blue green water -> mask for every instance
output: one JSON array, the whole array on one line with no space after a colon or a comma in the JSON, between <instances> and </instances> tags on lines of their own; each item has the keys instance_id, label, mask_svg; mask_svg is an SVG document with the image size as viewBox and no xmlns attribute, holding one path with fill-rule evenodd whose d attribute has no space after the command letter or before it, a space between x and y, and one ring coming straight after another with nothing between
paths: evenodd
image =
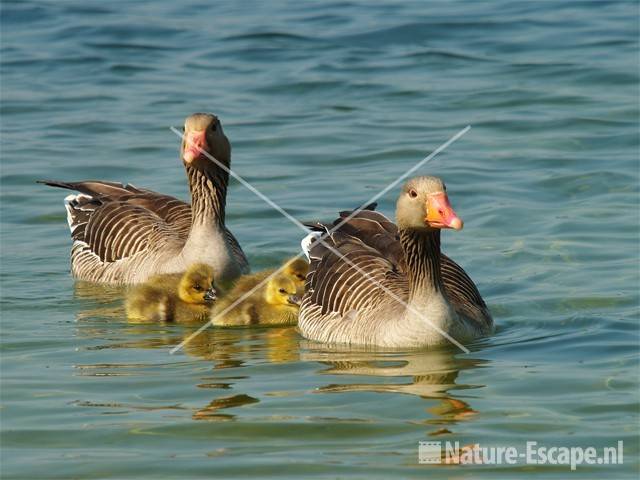
<instances>
[{"instance_id":1,"label":"blue green water","mask_svg":"<svg viewBox=\"0 0 640 480\"><path fill-rule=\"evenodd\" d=\"M634 478L638 471L639 383L638 6L636 2L215 2L33 1L3 1L1 46L2 152L1 474L3 478L202 478L206 477L421 478ZM367 199L468 124L473 129L418 172L444 177L453 206L466 223L464 231L444 234L443 247L475 280L495 316L497 333L470 346L469 355L453 349L430 352L360 352L307 343L292 329L208 330L174 356L168 351L191 332L182 326L127 325L121 310L121 291L75 284L68 272L69 237L62 200L66 193L34 184L37 178L122 180L187 199L186 183L177 155L180 140L168 129L196 110L218 113L233 146L232 168L298 219L326 219ZM418 464L418 442L427 440L522 448L528 439L544 445L606 447L624 441L624 465L567 467L550 465L438 466ZM298 250L300 230L235 181L228 198L228 224L240 240L255 269L272 266ZM392 216L396 188L380 199L380 209Z\"/></svg>"}]
</instances>

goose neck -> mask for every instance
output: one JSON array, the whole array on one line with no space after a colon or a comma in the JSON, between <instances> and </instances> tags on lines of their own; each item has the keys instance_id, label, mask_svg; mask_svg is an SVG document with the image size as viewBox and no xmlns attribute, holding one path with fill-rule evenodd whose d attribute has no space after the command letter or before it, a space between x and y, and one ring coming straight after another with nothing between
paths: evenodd
<instances>
[{"instance_id":1,"label":"goose neck","mask_svg":"<svg viewBox=\"0 0 640 480\"><path fill-rule=\"evenodd\" d=\"M440 229L403 229L399 231L402 248L404 252L411 298L423 298L429 295L437 294L443 291L440 267Z\"/></svg>"},{"instance_id":2,"label":"goose neck","mask_svg":"<svg viewBox=\"0 0 640 480\"><path fill-rule=\"evenodd\" d=\"M186 169L190 189L192 209L192 230L204 227L209 227L213 226L220 227L224 226L225 220L225 212L226 196L228 180L228 173L205 168L199 168L192 166L187 166Z\"/></svg>"}]
</instances>

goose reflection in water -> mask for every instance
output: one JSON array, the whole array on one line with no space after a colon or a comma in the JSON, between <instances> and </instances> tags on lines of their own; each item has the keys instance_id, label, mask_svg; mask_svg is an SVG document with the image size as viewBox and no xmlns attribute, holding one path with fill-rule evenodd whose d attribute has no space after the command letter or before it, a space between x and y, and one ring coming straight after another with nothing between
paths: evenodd
<instances>
[{"instance_id":1,"label":"goose reflection in water","mask_svg":"<svg viewBox=\"0 0 640 480\"><path fill-rule=\"evenodd\" d=\"M73 296L79 307L76 313L76 317L78 321L91 319L93 318L121 320L125 315L123 300L126 294L127 289L123 286L99 284L91 282L81 281L74 282L74 289Z\"/></svg>"},{"instance_id":2,"label":"goose reflection in water","mask_svg":"<svg viewBox=\"0 0 640 480\"><path fill-rule=\"evenodd\" d=\"M357 376L378 378L379 382L358 382L351 378L348 383L334 383L318 387L317 393L371 392L382 393L395 393L413 395L439 402L425 410L436 417L421 422L430 425L442 425L453 424L470 419L478 413L468 403L451 395L450 390L481 388L485 385L468 385L455 383L460 371L479 367L487 363L484 359L458 358L456 352L446 349L409 352L386 352L361 349L357 350L352 347L330 346L309 342L302 342L301 360L319 362L328 366L318 374L329 375ZM431 434L450 433L445 428L431 432ZM389 383L388 379L397 379L399 382Z\"/></svg>"},{"instance_id":3,"label":"goose reflection in water","mask_svg":"<svg viewBox=\"0 0 640 480\"><path fill-rule=\"evenodd\" d=\"M227 421L235 419L237 415L225 413L220 413L221 410L259 403L259 400L246 394L239 394L215 399L205 407L196 411L191 417L195 420L220 421Z\"/></svg>"}]
</instances>

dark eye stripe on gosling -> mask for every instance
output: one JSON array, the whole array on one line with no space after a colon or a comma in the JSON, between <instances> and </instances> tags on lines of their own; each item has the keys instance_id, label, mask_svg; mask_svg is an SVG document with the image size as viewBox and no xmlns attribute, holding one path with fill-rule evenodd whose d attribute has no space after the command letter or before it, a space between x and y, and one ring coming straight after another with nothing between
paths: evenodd
<instances>
[{"instance_id":1,"label":"dark eye stripe on gosling","mask_svg":"<svg viewBox=\"0 0 640 480\"><path fill-rule=\"evenodd\" d=\"M463 269L440 251L440 226L438 221L426 222L435 213L411 209L422 208L418 201L428 205L433 195L445 208L440 213L447 214L448 200L441 180L434 177L419 177L409 181L400 196L397 209L398 225L371 207L360 212L328 237L325 242L342 255L343 259L315 240L320 234L327 233L352 212L341 212L340 217L331 224L314 223L307 225L314 231L302 242L311 263L299 317L299 328L303 336L316 341L394 347L417 347L448 343L447 339L433 328L432 323L461 342L492 332L493 320L476 286ZM463 224L451 209L450 218L442 220L458 230ZM404 194L413 200L407 201Z\"/></svg>"},{"instance_id":2,"label":"dark eye stripe on gosling","mask_svg":"<svg viewBox=\"0 0 640 480\"><path fill-rule=\"evenodd\" d=\"M211 265L216 271L221 282L231 280L249 271L248 262L238 242L225 225L225 210L228 174L213 162L201 156L188 163L184 162L192 200L191 205L175 198L131 185L102 181L65 182L47 181L41 183L80 192L66 197L65 205L72 238L71 261L72 273L78 279L109 283L139 283L158 273L184 271L191 263L200 262ZM203 148L225 165L230 165L230 146L217 117L209 114L194 114L185 121L186 131L204 132L200 137L205 142Z\"/></svg>"}]
</instances>

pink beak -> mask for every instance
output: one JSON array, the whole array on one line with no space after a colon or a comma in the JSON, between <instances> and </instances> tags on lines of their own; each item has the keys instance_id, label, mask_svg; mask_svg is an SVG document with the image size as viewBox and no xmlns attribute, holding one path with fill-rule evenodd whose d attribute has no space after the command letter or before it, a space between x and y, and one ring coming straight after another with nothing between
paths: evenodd
<instances>
[{"instance_id":1,"label":"pink beak","mask_svg":"<svg viewBox=\"0 0 640 480\"><path fill-rule=\"evenodd\" d=\"M446 193L442 192L431 194L427 196L427 215L425 219L425 223L432 228L451 228L457 230L463 229L463 222L457 215L451 206Z\"/></svg>"},{"instance_id":2,"label":"pink beak","mask_svg":"<svg viewBox=\"0 0 640 480\"><path fill-rule=\"evenodd\" d=\"M205 131L190 131L185 134L184 139L185 145L183 155L183 159L185 163L189 164L202 155L202 151L207 149L208 147L206 139Z\"/></svg>"}]
</instances>

